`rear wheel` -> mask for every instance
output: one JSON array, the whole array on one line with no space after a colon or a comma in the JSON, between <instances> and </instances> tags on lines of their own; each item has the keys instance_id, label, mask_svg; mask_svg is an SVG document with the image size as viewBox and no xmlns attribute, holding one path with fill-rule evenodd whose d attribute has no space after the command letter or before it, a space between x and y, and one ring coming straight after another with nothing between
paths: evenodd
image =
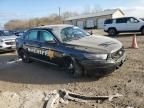
<instances>
[{"instance_id":1,"label":"rear wheel","mask_svg":"<svg viewBox=\"0 0 144 108\"><path fill-rule=\"evenodd\" d=\"M28 53L24 50L22 48L19 52L19 55L23 62L26 63L30 63L30 59Z\"/></svg>"},{"instance_id":2,"label":"rear wheel","mask_svg":"<svg viewBox=\"0 0 144 108\"><path fill-rule=\"evenodd\" d=\"M144 35L144 26L141 30L141 34Z\"/></svg>"},{"instance_id":3,"label":"rear wheel","mask_svg":"<svg viewBox=\"0 0 144 108\"><path fill-rule=\"evenodd\" d=\"M81 77L83 74L83 69L81 65L73 58L71 59L67 59L66 62L66 67L67 71L73 75L73 77L77 78L75 77Z\"/></svg>"},{"instance_id":4,"label":"rear wheel","mask_svg":"<svg viewBox=\"0 0 144 108\"><path fill-rule=\"evenodd\" d=\"M112 36L116 36L117 34L117 33L116 29L112 28L111 27L108 31L109 35Z\"/></svg>"}]
</instances>

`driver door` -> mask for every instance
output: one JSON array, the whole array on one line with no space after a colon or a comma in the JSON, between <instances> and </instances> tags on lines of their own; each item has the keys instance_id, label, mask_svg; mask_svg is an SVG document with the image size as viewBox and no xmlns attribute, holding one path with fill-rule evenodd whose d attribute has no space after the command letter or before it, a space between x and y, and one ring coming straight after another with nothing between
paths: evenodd
<instances>
[{"instance_id":1,"label":"driver door","mask_svg":"<svg viewBox=\"0 0 144 108\"><path fill-rule=\"evenodd\" d=\"M62 54L63 54L61 49L63 48L58 44L58 42L55 37L50 31L46 30L42 30L40 31L40 35L39 39L41 44L41 48L42 52L41 57L40 59L44 61L56 64L60 64L58 63L62 61Z\"/></svg>"},{"instance_id":2,"label":"driver door","mask_svg":"<svg viewBox=\"0 0 144 108\"><path fill-rule=\"evenodd\" d=\"M130 18L129 18L127 22L129 32L130 31L138 31L139 30L141 25L140 25L138 20L132 17Z\"/></svg>"}]
</instances>

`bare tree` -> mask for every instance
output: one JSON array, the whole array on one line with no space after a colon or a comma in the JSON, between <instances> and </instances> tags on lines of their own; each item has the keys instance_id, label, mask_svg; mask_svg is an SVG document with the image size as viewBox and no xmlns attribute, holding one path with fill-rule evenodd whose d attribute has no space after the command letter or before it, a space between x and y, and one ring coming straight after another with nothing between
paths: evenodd
<instances>
[{"instance_id":1,"label":"bare tree","mask_svg":"<svg viewBox=\"0 0 144 108\"><path fill-rule=\"evenodd\" d=\"M82 14L87 14L91 13L91 6L88 5L84 7L84 12L83 10Z\"/></svg>"},{"instance_id":2,"label":"bare tree","mask_svg":"<svg viewBox=\"0 0 144 108\"><path fill-rule=\"evenodd\" d=\"M102 11L102 10L101 6L96 4L97 5L91 6L88 5L84 7L84 12L81 13L83 14L89 14L98 12Z\"/></svg>"},{"instance_id":3,"label":"bare tree","mask_svg":"<svg viewBox=\"0 0 144 108\"><path fill-rule=\"evenodd\" d=\"M92 13L94 13L102 11L102 9L100 5L95 5L92 10Z\"/></svg>"},{"instance_id":4,"label":"bare tree","mask_svg":"<svg viewBox=\"0 0 144 108\"><path fill-rule=\"evenodd\" d=\"M55 14L52 14L47 17L37 18L26 20L11 20L7 22L4 26L5 28L10 30L17 29L25 29L38 26L45 25L55 24L59 24L63 23L63 19L74 16L77 16L81 14L79 14L80 13L67 11L65 12L59 16L60 15L53 13ZM86 6L83 13L82 14L85 14L94 13L102 10L100 6L99 5L95 5L93 8L88 5L89 6Z\"/></svg>"},{"instance_id":5,"label":"bare tree","mask_svg":"<svg viewBox=\"0 0 144 108\"><path fill-rule=\"evenodd\" d=\"M64 18L66 18L79 15L77 12L72 12L66 11L68 12L64 12L62 16Z\"/></svg>"}]
</instances>

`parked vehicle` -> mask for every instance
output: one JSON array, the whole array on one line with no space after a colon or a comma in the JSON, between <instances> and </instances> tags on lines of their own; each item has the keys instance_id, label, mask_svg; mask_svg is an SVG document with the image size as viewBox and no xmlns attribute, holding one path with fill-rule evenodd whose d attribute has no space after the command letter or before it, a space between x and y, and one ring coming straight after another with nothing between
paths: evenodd
<instances>
[{"instance_id":1,"label":"parked vehicle","mask_svg":"<svg viewBox=\"0 0 144 108\"><path fill-rule=\"evenodd\" d=\"M16 31L14 34L17 36L22 36L24 33L24 31Z\"/></svg>"},{"instance_id":2,"label":"parked vehicle","mask_svg":"<svg viewBox=\"0 0 144 108\"><path fill-rule=\"evenodd\" d=\"M122 43L115 39L103 36L91 36L90 34L83 30L77 27L70 25L53 25L49 26L45 26L29 29L23 36L16 39L16 47L19 57L22 58L23 62L28 63L32 60L33 61L34 60L49 63L63 67L68 70L74 74L74 76L80 76L84 74L95 75L105 75L109 73L114 71L115 69L123 64L125 60L125 52Z\"/></svg>"},{"instance_id":3,"label":"parked vehicle","mask_svg":"<svg viewBox=\"0 0 144 108\"><path fill-rule=\"evenodd\" d=\"M10 31L0 30L0 52L7 51L15 50L16 46L15 41L15 39L18 37L14 35L13 32Z\"/></svg>"},{"instance_id":4,"label":"parked vehicle","mask_svg":"<svg viewBox=\"0 0 144 108\"><path fill-rule=\"evenodd\" d=\"M109 35L114 36L118 34L118 33L133 32L142 32L140 33L144 34L144 21L141 19L133 17L122 17L124 18L111 19L107 19L104 24L104 31L108 33Z\"/></svg>"},{"instance_id":5,"label":"parked vehicle","mask_svg":"<svg viewBox=\"0 0 144 108\"><path fill-rule=\"evenodd\" d=\"M140 18L140 19L144 21L144 18Z\"/></svg>"}]
</instances>

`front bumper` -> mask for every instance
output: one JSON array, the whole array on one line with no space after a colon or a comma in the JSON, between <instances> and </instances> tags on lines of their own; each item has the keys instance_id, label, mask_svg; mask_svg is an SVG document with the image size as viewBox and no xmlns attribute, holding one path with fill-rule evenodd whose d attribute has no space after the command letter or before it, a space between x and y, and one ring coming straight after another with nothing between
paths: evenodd
<instances>
[{"instance_id":1,"label":"front bumper","mask_svg":"<svg viewBox=\"0 0 144 108\"><path fill-rule=\"evenodd\" d=\"M15 50L16 49L16 45L0 45L0 52L9 51Z\"/></svg>"},{"instance_id":2,"label":"front bumper","mask_svg":"<svg viewBox=\"0 0 144 108\"><path fill-rule=\"evenodd\" d=\"M121 67L124 62L126 58L126 56L124 53L122 57L121 57L116 61L112 59L100 61L94 60L85 60L81 62L81 64L84 68L86 71L85 75L86 74L91 75L99 75L97 76L101 75L99 76L104 75L106 75L112 73L115 69Z\"/></svg>"}]
</instances>

